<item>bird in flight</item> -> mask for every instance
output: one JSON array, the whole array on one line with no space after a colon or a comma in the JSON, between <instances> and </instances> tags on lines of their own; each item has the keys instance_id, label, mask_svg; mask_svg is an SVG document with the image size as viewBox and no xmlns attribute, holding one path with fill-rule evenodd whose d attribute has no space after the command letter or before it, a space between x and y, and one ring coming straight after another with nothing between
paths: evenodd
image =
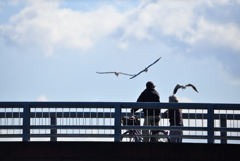
<instances>
[{"instance_id":1,"label":"bird in flight","mask_svg":"<svg viewBox=\"0 0 240 161\"><path fill-rule=\"evenodd\" d=\"M177 84L175 88L174 89L173 94L176 94L178 89L183 88L181 89L186 89L187 87L191 87L197 92L198 92L197 88L193 85L192 84L182 85Z\"/></svg>"},{"instance_id":2,"label":"bird in flight","mask_svg":"<svg viewBox=\"0 0 240 161\"><path fill-rule=\"evenodd\" d=\"M149 67L150 67L156 63L161 59L161 57L159 58L154 62L147 67L143 70L141 71L137 74L130 78L131 79L135 78L137 76L143 72L147 72Z\"/></svg>"},{"instance_id":3,"label":"bird in flight","mask_svg":"<svg viewBox=\"0 0 240 161\"><path fill-rule=\"evenodd\" d=\"M135 76L132 74L128 74L120 72L97 72L95 73L102 74L116 74L114 75L119 76L121 74L131 76Z\"/></svg>"}]
</instances>

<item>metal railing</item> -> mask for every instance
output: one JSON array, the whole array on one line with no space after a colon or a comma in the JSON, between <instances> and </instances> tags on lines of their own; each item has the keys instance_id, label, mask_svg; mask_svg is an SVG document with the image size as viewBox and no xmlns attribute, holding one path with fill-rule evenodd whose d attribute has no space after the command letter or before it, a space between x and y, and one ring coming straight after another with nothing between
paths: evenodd
<instances>
[{"instance_id":1,"label":"metal railing","mask_svg":"<svg viewBox=\"0 0 240 161\"><path fill-rule=\"evenodd\" d=\"M183 130L183 138L186 141L193 142L199 139L206 143L228 143L239 144L240 136L240 104L214 104L192 103L146 103L92 102L0 102L0 141L13 140L24 141L24 142L37 140L42 138L46 138L50 141L59 141L63 140L80 141L112 141L119 142L123 131L130 129L152 129L175 130ZM168 109L182 109L184 126L183 127L175 126L169 126L169 120L163 114L161 118L160 126L125 126L121 125L121 118L124 116L130 116L130 108L160 109L163 112ZM141 123L145 115L140 113Z\"/></svg>"}]
</instances>

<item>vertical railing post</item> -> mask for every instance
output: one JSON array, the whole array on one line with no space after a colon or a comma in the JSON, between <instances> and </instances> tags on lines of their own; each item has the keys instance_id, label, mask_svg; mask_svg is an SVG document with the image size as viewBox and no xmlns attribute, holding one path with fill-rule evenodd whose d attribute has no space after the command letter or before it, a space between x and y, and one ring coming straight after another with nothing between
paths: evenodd
<instances>
[{"instance_id":1,"label":"vertical railing post","mask_svg":"<svg viewBox=\"0 0 240 161\"><path fill-rule=\"evenodd\" d=\"M220 122L220 127L222 128L226 128L226 124L227 120L226 119L222 119L221 117ZM221 137L226 137L227 135L226 131L221 131ZM223 138L221 138L221 144L227 144L227 140Z\"/></svg>"},{"instance_id":2,"label":"vertical railing post","mask_svg":"<svg viewBox=\"0 0 240 161\"><path fill-rule=\"evenodd\" d=\"M120 103L116 103L115 106L115 124L114 128L115 132L114 139L115 142L120 142L121 127L121 105Z\"/></svg>"},{"instance_id":3,"label":"vertical railing post","mask_svg":"<svg viewBox=\"0 0 240 161\"><path fill-rule=\"evenodd\" d=\"M57 121L57 119L54 115L52 118L51 116L51 126L54 125L56 125ZM57 137L53 136L51 136L50 141L52 142L56 142L57 141ZM51 129L51 135L55 135L57 133L57 129Z\"/></svg>"},{"instance_id":4,"label":"vertical railing post","mask_svg":"<svg viewBox=\"0 0 240 161\"><path fill-rule=\"evenodd\" d=\"M24 108L23 115L23 139L22 137L23 142L28 142L30 139L30 103L24 103L24 105L23 110Z\"/></svg>"},{"instance_id":5,"label":"vertical railing post","mask_svg":"<svg viewBox=\"0 0 240 161\"><path fill-rule=\"evenodd\" d=\"M208 132L208 142L209 144L213 144L214 142L214 110L213 105L208 105L208 112L207 116L208 128L207 126Z\"/></svg>"}]
</instances>

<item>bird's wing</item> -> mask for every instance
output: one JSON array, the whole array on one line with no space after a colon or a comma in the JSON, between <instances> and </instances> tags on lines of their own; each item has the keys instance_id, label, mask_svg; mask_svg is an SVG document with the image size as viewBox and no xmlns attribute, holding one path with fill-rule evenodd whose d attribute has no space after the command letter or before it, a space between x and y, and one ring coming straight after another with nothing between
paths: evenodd
<instances>
[{"instance_id":1,"label":"bird's wing","mask_svg":"<svg viewBox=\"0 0 240 161\"><path fill-rule=\"evenodd\" d=\"M199 91L197 89L194 85L190 84L185 85L188 87L190 86L197 92Z\"/></svg>"},{"instance_id":2,"label":"bird's wing","mask_svg":"<svg viewBox=\"0 0 240 161\"><path fill-rule=\"evenodd\" d=\"M158 62L161 58L162 57L159 58L154 62L147 67L148 68Z\"/></svg>"},{"instance_id":3,"label":"bird's wing","mask_svg":"<svg viewBox=\"0 0 240 161\"><path fill-rule=\"evenodd\" d=\"M137 76L143 72L146 71L144 70L148 68L157 62L161 59L161 57L159 58L154 62L147 67L143 70L141 71L137 74L130 78L131 79L135 78Z\"/></svg>"},{"instance_id":4,"label":"bird's wing","mask_svg":"<svg viewBox=\"0 0 240 161\"><path fill-rule=\"evenodd\" d=\"M145 70L142 70L142 71L137 74L136 74L132 77L129 79L133 79L134 78L143 72Z\"/></svg>"},{"instance_id":5,"label":"bird's wing","mask_svg":"<svg viewBox=\"0 0 240 161\"><path fill-rule=\"evenodd\" d=\"M130 76L134 76L136 75L130 74L128 74L120 72L118 73L121 74Z\"/></svg>"},{"instance_id":6,"label":"bird's wing","mask_svg":"<svg viewBox=\"0 0 240 161\"><path fill-rule=\"evenodd\" d=\"M116 72L97 72L95 73L102 74L112 74Z\"/></svg>"},{"instance_id":7,"label":"bird's wing","mask_svg":"<svg viewBox=\"0 0 240 161\"><path fill-rule=\"evenodd\" d=\"M174 89L173 94L176 94L178 89L184 87L180 85L178 83Z\"/></svg>"}]
</instances>

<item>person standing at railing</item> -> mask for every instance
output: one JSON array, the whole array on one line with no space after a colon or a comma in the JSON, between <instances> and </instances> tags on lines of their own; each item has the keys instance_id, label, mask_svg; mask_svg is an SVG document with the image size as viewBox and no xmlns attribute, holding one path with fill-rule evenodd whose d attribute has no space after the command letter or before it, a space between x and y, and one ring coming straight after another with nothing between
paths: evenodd
<instances>
[{"instance_id":1,"label":"person standing at railing","mask_svg":"<svg viewBox=\"0 0 240 161\"><path fill-rule=\"evenodd\" d=\"M155 89L155 85L153 84L154 83L150 81L146 83L146 89L142 92L137 100L137 102L159 102L160 104L160 98L159 94ZM144 122L144 126L159 126L161 110L159 109L144 109L143 107L144 116L145 114ZM149 135L149 130L142 130L142 134L145 135ZM149 142L149 137L144 137L143 141L145 142ZM132 114L133 113L139 109L133 109L131 109Z\"/></svg>"},{"instance_id":2,"label":"person standing at railing","mask_svg":"<svg viewBox=\"0 0 240 161\"><path fill-rule=\"evenodd\" d=\"M182 110L180 109L170 109L164 112L164 113L167 118L169 118L170 126L183 126L182 114ZM182 137L183 133L182 130L178 130L176 131L170 130L170 136L171 142L183 143L182 142ZM178 96L173 95L169 96L169 102L172 103L178 103L178 98L176 97ZM175 136L177 137L172 137Z\"/></svg>"}]
</instances>

